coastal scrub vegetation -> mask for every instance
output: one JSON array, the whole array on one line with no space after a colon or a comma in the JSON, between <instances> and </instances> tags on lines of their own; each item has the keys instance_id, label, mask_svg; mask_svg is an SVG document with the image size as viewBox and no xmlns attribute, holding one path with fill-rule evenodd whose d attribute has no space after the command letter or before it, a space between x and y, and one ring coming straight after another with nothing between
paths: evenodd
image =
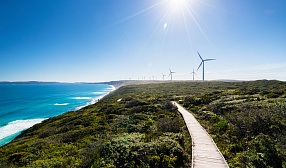
<instances>
[{"instance_id":1,"label":"coastal scrub vegetation","mask_svg":"<svg viewBox=\"0 0 286 168\"><path fill-rule=\"evenodd\" d=\"M200 94L193 94L182 97L180 103L186 108L193 113L202 125L212 137L227 161L230 167L254 167L258 168L269 167L277 168L286 167L286 82L270 81L263 80L261 81L234 83L228 89L220 89L213 91L210 87L208 92L203 92Z\"/></svg>"},{"instance_id":2,"label":"coastal scrub vegetation","mask_svg":"<svg viewBox=\"0 0 286 168\"><path fill-rule=\"evenodd\" d=\"M5 145L0 148L0 168L11 167L111 167L150 167L154 168L177 167L190 167L191 163L191 139L183 120L180 114L167 97L161 97L150 90L142 95L136 93L137 87L127 86L129 87L123 87L112 93L106 98L93 105L91 105L77 111L71 111L55 117L50 118L24 131L11 142ZM143 85L141 89L146 89Z\"/></svg>"},{"instance_id":3,"label":"coastal scrub vegetation","mask_svg":"<svg viewBox=\"0 0 286 168\"><path fill-rule=\"evenodd\" d=\"M228 163L230 167L278 167L286 167L286 82L271 80L260 80L245 82L178 82L123 86L106 96L99 102L77 111L68 112L62 115L48 119L22 132L16 139L0 148L0 167L156 167L191 167L191 138L180 114L170 101L177 101L194 115L212 137Z\"/></svg>"}]
</instances>

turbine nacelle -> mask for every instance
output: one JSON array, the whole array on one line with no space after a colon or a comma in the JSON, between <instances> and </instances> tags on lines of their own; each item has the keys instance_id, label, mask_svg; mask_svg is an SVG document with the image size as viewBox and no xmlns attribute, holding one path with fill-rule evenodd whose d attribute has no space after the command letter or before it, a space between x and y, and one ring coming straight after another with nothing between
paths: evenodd
<instances>
[{"instance_id":1,"label":"turbine nacelle","mask_svg":"<svg viewBox=\"0 0 286 168\"><path fill-rule=\"evenodd\" d=\"M169 76L171 76L171 83L172 81L172 74L176 72L172 72L170 68L169 67L170 74L169 72Z\"/></svg>"},{"instance_id":2,"label":"turbine nacelle","mask_svg":"<svg viewBox=\"0 0 286 168\"><path fill-rule=\"evenodd\" d=\"M197 74L194 72L194 68L193 71L189 74Z\"/></svg>"},{"instance_id":3,"label":"turbine nacelle","mask_svg":"<svg viewBox=\"0 0 286 168\"><path fill-rule=\"evenodd\" d=\"M204 80L204 62L207 61L216 60L214 59L206 59L204 60L199 53L200 52L197 52L201 60L201 62L197 70L198 71L202 64L203 66L203 82Z\"/></svg>"},{"instance_id":4,"label":"turbine nacelle","mask_svg":"<svg viewBox=\"0 0 286 168\"><path fill-rule=\"evenodd\" d=\"M172 72L170 68L169 67L170 72L169 77L172 73L176 73L177 72Z\"/></svg>"}]
</instances>

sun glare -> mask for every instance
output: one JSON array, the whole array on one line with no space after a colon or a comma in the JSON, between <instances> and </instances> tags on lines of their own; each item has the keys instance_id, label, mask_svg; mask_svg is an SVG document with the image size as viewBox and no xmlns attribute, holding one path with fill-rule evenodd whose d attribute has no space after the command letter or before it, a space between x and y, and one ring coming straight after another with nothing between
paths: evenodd
<instances>
[{"instance_id":1,"label":"sun glare","mask_svg":"<svg viewBox=\"0 0 286 168\"><path fill-rule=\"evenodd\" d=\"M111 26L125 22L144 13L150 12L155 10L159 10L162 14L162 18L159 20L157 25L144 46L142 50L144 49L147 44L149 40L153 38L158 30L158 28L161 28L160 31L164 30L164 36L162 40L163 42L161 43L165 43L166 38L167 34L168 34L172 33L175 27L184 26L186 31L187 37L189 41L189 44L191 48L193 47L192 42L192 38L191 25L193 30L193 25L195 25L200 31L207 41L211 44L211 43L203 29L197 20L195 16L195 10L198 6L199 5L210 5L205 1L207 0L158 0L157 2L150 6L121 20L116 23L112 24ZM163 26L163 30L162 28L161 26Z\"/></svg>"},{"instance_id":2,"label":"sun glare","mask_svg":"<svg viewBox=\"0 0 286 168\"><path fill-rule=\"evenodd\" d=\"M187 0L168 0L169 2L169 7L174 11L182 10L182 8L184 8L187 2Z\"/></svg>"},{"instance_id":3,"label":"sun glare","mask_svg":"<svg viewBox=\"0 0 286 168\"><path fill-rule=\"evenodd\" d=\"M168 24L166 22L164 25L164 30L167 28Z\"/></svg>"}]
</instances>

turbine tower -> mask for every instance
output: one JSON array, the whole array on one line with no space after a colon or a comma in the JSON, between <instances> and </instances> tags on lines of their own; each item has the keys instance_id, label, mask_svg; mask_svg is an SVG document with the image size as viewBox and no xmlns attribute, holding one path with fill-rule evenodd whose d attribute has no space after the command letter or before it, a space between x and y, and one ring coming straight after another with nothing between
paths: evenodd
<instances>
[{"instance_id":1,"label":"turbine tower","mask_svg":"<svg viewBox=\"0 0 286 168\"><path fill-rule=\"evenodd\" d=\"M169 76L171 76L171 83L172 81L172 74L176 72L172 72L170 68L169 67L170 72Z\"/></svg>"},{"instance_id":2,"label":"turbine tower","mask_svg":"<svg viewBox=\"0 0 286 168\"><path fill-rule=\"evenodd\" d=\"M162 73L163 80L164 82L164 77L167 76Z\"/></svg>"},{"instance_id":3,"label":"turbine tower","mask_svg":"<svg viewBox=\"0 0 286 168\"><path fill-rule=\"evenodd\" d=\"M194 72L194 68L192 73L191 71L191 74L193 74L193 82L194 80L194 75L197 73Z\"/></svg>"},{"instance_id":4,"label":"turbine tower","mask_svg":"<svg viewBox=\"0 0 286 168\"><path fill-rule=\"evenodd\" d=\"M204 59L206 60L202 59L202 58L199 53L200 52L197 52L201 60L202 60L197 70L197 72L203 63L203 83L204 81L204 62L207 61L216 60L214 59Z\"/></svg>"}]
</instances>

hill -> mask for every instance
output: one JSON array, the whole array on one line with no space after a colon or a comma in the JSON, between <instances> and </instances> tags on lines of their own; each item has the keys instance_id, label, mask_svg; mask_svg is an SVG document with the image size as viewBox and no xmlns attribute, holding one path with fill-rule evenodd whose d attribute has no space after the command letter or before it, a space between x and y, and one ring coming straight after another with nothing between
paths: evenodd
<instances>
[{"instance_id":1,"label":"hill","mask_svg":"<svg viewBox=\"0 0 286 168\"><path fill-rule=\"evenodd\" d=\"M286 82L261 80L260 81L238 82L222 82L218 81L206 82L182 82L147 84L136 84L123 86L106 96L99 102L77 111L72 111L56 117L51 118L24 131L13 141L0 148L0 167L126 167L190 167L191 159L191 139L187 131L182 118L175 107L169 102L173 100L177 101L192 112L213 138L226 159L230 167L281 167L286 165L285 129L286 123Z\"/></svg>"}]
</instances>

